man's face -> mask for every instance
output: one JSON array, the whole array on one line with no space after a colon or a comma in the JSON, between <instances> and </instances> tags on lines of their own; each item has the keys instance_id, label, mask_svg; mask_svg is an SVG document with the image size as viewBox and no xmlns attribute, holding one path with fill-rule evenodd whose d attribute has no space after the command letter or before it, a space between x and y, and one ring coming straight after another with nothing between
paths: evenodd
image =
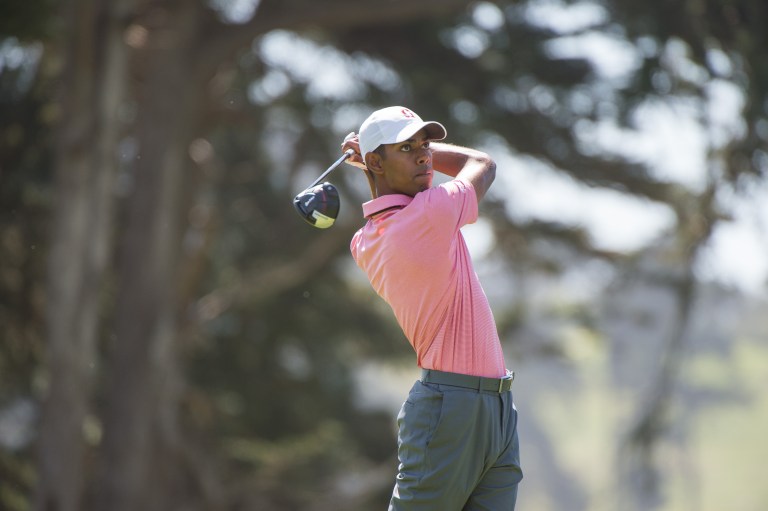
<instances>
[{"instance_id":1,"label":"man's face","mask_svg":"<svg viewBox=\"0 0 768 511\"><path fill-rule=\"evenodd\" d=\"M422 129L405 142L384 145L384 156L381 160L381 174L377 176L377 186L380 195L391 193L397 193L414 196L419 192L429 189L432 185L434 173L432 166L432 153L430 149L426 131Z\"/></svg>"}]
</instances>

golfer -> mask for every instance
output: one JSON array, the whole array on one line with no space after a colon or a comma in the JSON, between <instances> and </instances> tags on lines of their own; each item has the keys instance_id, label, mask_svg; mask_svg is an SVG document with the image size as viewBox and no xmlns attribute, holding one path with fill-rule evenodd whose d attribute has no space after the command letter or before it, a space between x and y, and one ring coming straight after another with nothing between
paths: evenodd
<instances>
[{"instance_id":1,"label":"golfer","mask_svg":"<svg viewBox=\"0 0 768 511\"><path fill-rule=\"evenodd\" d=\"M460 227L477 221L479 204L495 177L495 163L485 152L435 141L446 139L446 130L439 122L425 122L409 108L394 106L375 111L363 122L358 135L350 134L341 147L357 151L349 161L365 170L374 198L362 205L366 223L353 237L350 250L357 264L367 275L373 288L391 307L398 322L415 351L423 376L414 384L398 416L398 474L389 506L390 511L514 510L521 475L516 412L511 391L513 374L507 370L491 309L474 270ZM436 170L454 179L432 187Z\"/></svg>"}]
</instances>

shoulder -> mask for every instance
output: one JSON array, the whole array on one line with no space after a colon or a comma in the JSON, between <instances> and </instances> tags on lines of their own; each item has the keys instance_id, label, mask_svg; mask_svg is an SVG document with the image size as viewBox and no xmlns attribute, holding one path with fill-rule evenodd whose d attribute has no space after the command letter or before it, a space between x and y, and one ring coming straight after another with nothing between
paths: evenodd
<instances>
[{"instance_id":1,"label":"shoulder","mask_svg":"<svg viewBox=\"0 0 768 511\"><path fill-rule=\"evenodd\" d=\"M417 195L418 196L423 195L425 199L429 198L430 199L462 200L467 195L474 194L475 192L472 183L467 180L460 178L456 178L433 187Z\"/></svg>"},{"instance_id":2,"label":"shoulder","mask_svg":"<svg viewBox=\"0 0 768 511\"><path fill-rule=\"evenodd\" d=\"M416 195L413 202L405 209L410 209L411 214L416 214L422 219L426 219L429 224L440 229L448 229L453 231L465 225L476 221L478 214L478 207L476 195L471 183L462 179L454 179L423 191Z\"/></svg>"},{"instance_id":3,"label":"shoulder","mask_svg":"<svg viewBox=\"0 0 768 511\"><path fill-rule=\"evenodd\" d=\"M466 210L471 213L477 214L477 201L474 186L467 180L457 178L443 183L417 194L413 201L420 206L427 208L449 208L461 211Z\"/></svg>"}]
</instances>

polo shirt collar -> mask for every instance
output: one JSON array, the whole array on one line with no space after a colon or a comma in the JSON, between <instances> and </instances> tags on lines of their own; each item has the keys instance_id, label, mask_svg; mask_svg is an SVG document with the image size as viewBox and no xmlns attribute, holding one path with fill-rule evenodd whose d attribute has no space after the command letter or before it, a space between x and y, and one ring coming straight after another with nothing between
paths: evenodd
<instances>
[{"instance_id":1,"label":"polo shirt collar","mask_svg":"<svg viewBox=\"0 0 768 511\"><path fill-rule=\"evenodd\" d=\"M387 194L374 199L363 204L363 212L365 217L368 218L382 211L395 207L404 207L411 203L414 198L403 194Z\"/></svg>"}]
</instances>

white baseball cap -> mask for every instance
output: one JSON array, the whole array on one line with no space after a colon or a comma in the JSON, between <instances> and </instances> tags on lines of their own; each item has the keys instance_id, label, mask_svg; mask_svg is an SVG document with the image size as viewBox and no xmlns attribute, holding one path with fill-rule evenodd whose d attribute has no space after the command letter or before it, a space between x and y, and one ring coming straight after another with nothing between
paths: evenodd
<instances>
[{"instance_id":1,"label":"white baseball cap","mask_svg":"<svg viewBox=\"0 0 768 511\"><path fill-rule=\"evenodd\" d=\"M359 144L361 154L364 160L366 154L373 151L380 145L398 143L407 140L421 129L426 129L430 140L441 140L446 137L447 132L443 125L434 121L424 121L410 109L400 106L391 106L373 112L362 124L359 131Z\"/></svg>"}]
</instances>

